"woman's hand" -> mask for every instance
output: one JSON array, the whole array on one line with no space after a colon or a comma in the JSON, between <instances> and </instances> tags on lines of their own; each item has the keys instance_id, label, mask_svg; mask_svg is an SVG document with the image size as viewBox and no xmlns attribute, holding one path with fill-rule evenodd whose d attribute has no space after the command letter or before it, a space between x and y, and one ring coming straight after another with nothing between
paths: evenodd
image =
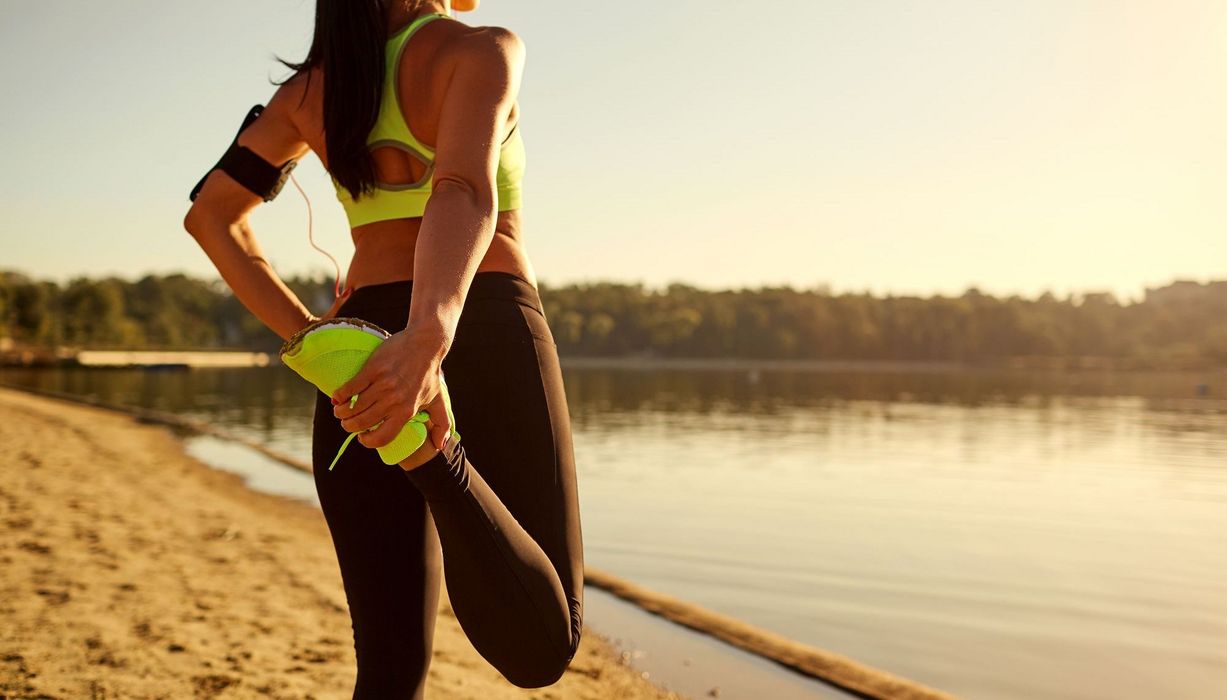
<instances>
[{"instance_id":1,"label":"woman's hand","mask_svg":"<svg viewBox=\"0 0 1227 700\"><path fill-rule=\"evenodd\" d=\"M348 432L360 432L358 439L365 447L376 448L388 444L421 408L430 414L430 437L437 448L442 449L452 429L440 388L441 363L446 351L446 343L437 331L410 327L392 335L373 352L357 375L332 394L335 416L341 419L341 425ZM358 399L351 408L350 401L355 394ZM369 433L365 431L376 425L380 426Z\"/></svg>"}]
</instances>

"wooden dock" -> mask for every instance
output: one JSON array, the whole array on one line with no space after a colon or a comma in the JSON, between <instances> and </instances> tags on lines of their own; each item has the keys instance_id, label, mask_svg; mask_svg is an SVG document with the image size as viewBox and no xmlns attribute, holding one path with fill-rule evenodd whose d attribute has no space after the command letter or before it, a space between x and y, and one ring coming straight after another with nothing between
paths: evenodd
<instances>
[{"instance_id":1,"label":"wooden dock","mask_svg":"<svg viewBox=\"0 0 1227 700\"><path fill-rule=\"evenodd\" d=\"M77 353L74 358L76 364L89 367L169 367L200 368L263 367L272 364L272 359L269 353L240 351L118 351L84 350Z\"/></svg>"}]
</instances>

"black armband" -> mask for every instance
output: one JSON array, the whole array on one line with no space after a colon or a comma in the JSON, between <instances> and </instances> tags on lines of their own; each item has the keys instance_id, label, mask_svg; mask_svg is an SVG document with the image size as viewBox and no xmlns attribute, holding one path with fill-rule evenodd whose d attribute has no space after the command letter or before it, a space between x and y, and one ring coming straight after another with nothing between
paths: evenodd
<instances>
[{"instance_id":1,"label":"black armband","mask_svg":"<svg viewBox=\"0 0 1227 700\"><path fill-rule=\"evenodd\" d=\"M189 201L195 200L209 175L215 170L222 170L247 189L263 198L265 202L272 201L281 190L290 173L298 163L293 159L280 166L274 166L246 147L238 144L239 135L254 122L264 109L264 105L255 105L248 113L230 146L217 163L207 171L190 193Z\"/></svg>"}]
</instances>

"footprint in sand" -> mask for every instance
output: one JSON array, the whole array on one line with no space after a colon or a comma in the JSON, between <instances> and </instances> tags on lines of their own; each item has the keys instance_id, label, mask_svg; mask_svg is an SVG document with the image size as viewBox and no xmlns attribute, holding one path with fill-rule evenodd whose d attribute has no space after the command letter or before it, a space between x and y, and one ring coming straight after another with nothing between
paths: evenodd
<instances>
[{"instance_id":1,"label":"footprint in sand","mask_svg":"<svg viewBox=\"0 0 1227 700\"><path fill-rule=\"evenodd\" d=\"M74 533L74 538L78 540L82 540L91 545L98 545L100 541L100 537L96 529L81 526L75 523L73 527Z\"/></svg>"},{"instance_id":2,"label":"footprint in sand","mask_svg":"<svg viewBox=\"0 0 1227 700\"><path fill-rule=\"evenodd\" d=\"M293 654L292 658L295 660L313 664L321 664L341 661L342 657L340 653L336 651L323 651L309 648Z\"/></svg>"},{"instance_id":3,"label":"footprint in sand","mask_svg":"<svg viewBox=\"0 0 1227 700\"><path fill-rule=\"evenodd\" d=\"M88 658L91 664L118 668L126 666L126 661L116 656L111 649L107 647L99 636L95 635L86 639L84 644L89 651Z\"/></svg>"},{"instance_id":4,"label":"footprint in sand","mask_svg":"<svg viewBox=\"0 0 1227 700\"><path fill-rule=\"evenodd\" d=\"M65 604L71 597L70 593L66 590L57 590L40 588L35 590L38 595L43 597L47 600L48 604L56 606Z\"/></svg>"},{"instance_id":5,"label":"footprint in sand","mask_svg":"<svg viewBox=\"0 0 1227 700\"><path fill-rule=\"evenodd\" d=\"M28 697L40 697L35 695L35 689L28 681L35 678L37 674L31 671L26 664L24 657L18 653L6 653L0 656L0 681L4 684L0 688L16 690L29 694ZM20 682L24 684L24 688L16 683ZM1 694L0 697L8 697Z\"/></svg>"},{"instance_id":6,"label":"footprint in sand","mask_svg":"<svg viewBox=\"0 0 1227 700\"><path fill-rule=\"evenodd\" d=\"M52 550L50 546L40 542L32 541L23 541L18 546L18 548L32 553L46 556L51 554Z\"/></svg>"},{"instance_id":7,"label":"footprint in sand","mask_svg":"<svg viewBox=\"0 0 1227 700\"><path fill-rule=\"evenodd\" d=\"M197 698L211 698L216 696L239 682L236 678L229 676L217 674L199 676L192 678Z\"/></svg>"}]
</instances>

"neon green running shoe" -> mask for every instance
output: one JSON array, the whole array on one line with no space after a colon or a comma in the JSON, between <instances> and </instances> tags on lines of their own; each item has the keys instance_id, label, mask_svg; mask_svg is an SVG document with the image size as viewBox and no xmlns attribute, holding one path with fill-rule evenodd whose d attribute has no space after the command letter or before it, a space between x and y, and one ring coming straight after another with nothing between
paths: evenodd
<instances>
[{"instance_id":1,"label":"neon green running shoe","mask_svg":"<svg viewBox=\"0 0 1227 700\"><path fill-rule=\"evenodd\" d=\"M373 323L357 318L334 318L316 321L303 328L286 341L279 353L281 362L329 396L356 375L369 357L391 334ZM425 423L431 417L425 410L418 412L389 443L376 449L384 463L389 465L398 464L419 449L429 436ZM460 441L446 385L440 374L440 386L451 427L451 440ZM333 469L343 453L358 433L351 433L344 442L329 468ZM358 398L356 394L350 398L350 406L354 406ZM382 422L367 430L376 430Z\"/></svg>"}]
</instances>

